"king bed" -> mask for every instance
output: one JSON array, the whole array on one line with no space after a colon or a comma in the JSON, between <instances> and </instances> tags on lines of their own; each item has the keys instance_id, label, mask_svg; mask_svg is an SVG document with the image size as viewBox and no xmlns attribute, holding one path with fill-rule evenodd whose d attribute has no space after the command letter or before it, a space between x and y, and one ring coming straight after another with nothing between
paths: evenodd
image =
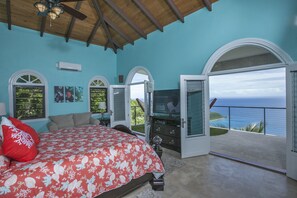
<instances>
[{"instance_id":1,"label":"king bed","mask_svg":"<svg viewBox=\"0 0 297 198\"><path fill-rule=\"evenodd\" d=\"M119 197L149 180L156 181L160 180L165 172L163 164L151 146L144 141L134 136L103 126L84 126L75 128L61 129L53 132L45 133L40 133L40 142L37 148L39 153L34 160L27 162L23 162L11 161L10 168L0 174L0 195L4 197L34 197L38 198L45 197Z\"/></svg>"}]
</instances>

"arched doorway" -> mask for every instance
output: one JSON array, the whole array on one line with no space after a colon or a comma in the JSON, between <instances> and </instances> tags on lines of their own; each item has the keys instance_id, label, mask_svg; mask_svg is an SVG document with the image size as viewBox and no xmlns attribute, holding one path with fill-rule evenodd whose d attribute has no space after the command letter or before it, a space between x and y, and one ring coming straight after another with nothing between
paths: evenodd
<instances>
[{"instance_id":1,"label":"arched doorway","mask_svg":"<svg viewBox=\"0 0 297 198\"><path fill-rule=\"evenodd\" d=\"M293 63L293 60L282 50L274 44L268 41L260 39L252 38L243 39L237 40L225 45L217 50L210 58L207 63L204 69L203 73L208 76L209 80L213 77L219 76L230 75L237 76L242 74L246 74L250 72L254 72L253 74L259 72L276 70L279 68L283 72L284 80L284 88L286 83L285 72L285 68ZM230 125L232 114L230 108L241 108L236 106L228 106L226 116L221 116L229 120L228 123L228 129L232 128ZM283 152L286 157L286 141L284 138L284 150ZM267 113L263 107L264 113L264 120L267 119ZM237 143L237 145L243 144L243 141L237 140L242 143ZM240 114L246 114L242 110ZM268 147L267 152L272 151ZM288 167L284 162L284 168ZM270 164L264 164L266 168ZM286 111L284 108L284 115L286 115ZM230 156L228 152L225 156ZM258 165L263 165L260 163L255 163ZM262 138L260 135L257 139ZM270 148L274 147L270 144ZM239 158L237 155L235 158ZM264 122L264 128L265 126L265 121ZM233 81L232 83L237 83ZM243 109L243 106L240 107ZM284 125L286 126L286 122ZM230 142L226 144L230 144ZM288 151L287 156L288 158Z\"/></svg>"},{"instance_id":2,"label":"arched doorway","mask_svg":"<svg viewBox=\"0 0 297 198\"><path fill-rule=\"evenodd\" d=\"M203 73L203 74L207 75L211 75L212 70L218 60L226 53L237 48L245 46L250 46L261 47L269 51L285 65L288 65L294 63L294 62L290 56L284 51L276 45L268 41L262 39L254 38L244 38L246 39L241 39L233 41L221 47L213 53L207 62L204 68ZM259 66L258 69L260 68Z\"/></svg>"},{"instance_id":3,"label":"arched doorway","mask_svg":"<svg viewBox=\"0 0 297 198\"><path fill-rule=\"evenodd\" d=\"M132 69L127 76L126 85L129 86L130 98L130 121L131 129L136 133L142 136L145 136L147 141L149 138L148 136L149 132L149 124L148 119L151 112L150 110L151 98L151 88L150 90L146 87L152 87L153 80L151 75L149 71L144 67L139 66Z\"/></svg>"}]
</instances>

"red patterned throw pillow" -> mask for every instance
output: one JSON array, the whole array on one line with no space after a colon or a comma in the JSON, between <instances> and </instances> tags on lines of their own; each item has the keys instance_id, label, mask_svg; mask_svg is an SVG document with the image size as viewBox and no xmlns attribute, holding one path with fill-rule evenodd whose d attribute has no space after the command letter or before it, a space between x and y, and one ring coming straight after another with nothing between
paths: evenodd
<instances>
[{"instance_id":1,"label":"red patterned throw pillow","mask_svg":"<svg viewBox=\"0 0 297 198\"><path fill-rule=\"evenodd\" d=\"M7 157L8 157L17 161L24 162L29 161L34 159L38 153L35 142L30 134L22 130L15 127L9 120L4 117L2 119L1 127L2 125L3 137L3 141L2 148L3 154Z\"/></svg>"},{"instance_id":2,"label":"red patterned throw pillow","mask_svg":"<svg viewBox=\"0 0 297 198\"><path fill-rule=\"evenodd\" d=\"M7 170L9 168L10 164L10 159L3 155L2 148L2 142L0 142L0 173Z\"/></svg>"},{"instance_id":3,"label":"red patterned throw pillow","mask_svg":"<svg viewBox=\"0 0 297 198\"><path fill-rule=\"evenodd\" d=\"M17 119L12 117L8 117L8 118L12 123L15 127L28 133L31 135L36 145L38 145L40 141L39 137L37 133L33 128L28 125Z\"/></svg>"}]
</instances>

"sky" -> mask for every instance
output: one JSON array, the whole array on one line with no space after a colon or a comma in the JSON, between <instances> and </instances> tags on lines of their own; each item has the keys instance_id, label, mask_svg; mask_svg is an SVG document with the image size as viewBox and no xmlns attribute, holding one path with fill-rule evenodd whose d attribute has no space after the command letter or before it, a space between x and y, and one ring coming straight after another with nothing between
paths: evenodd
<instances>
[{"instance_id":1,"label":"sky","mask_svg":"<svg viewBox=\"0 0 297 198\"><path fill-rule=\"evenodd\" d=\"M286 97L285 68L280 68L278 69L264 70L260 71L248 72L232 74L225 75L211 76L209 81L210 89L210 98L255 98L278 97Z\"/></svg>"},{"instance_id":2,"label":"sky","mask_svg":"<svg viewBox=\"0 0 297 198\"><path fill-rule=\"evenodd\" d=\"M209 80L210 90L210 98L256 98L277 97L281 97L285 98L286 94L285 68L281 68L277 69L263 70L261 71L247 72L231 74L224 75L210 76ZM134 85L130 87L130 93L132 99L138 98L143 99L144 95L143 84L141 85ZM132 82L138 82L148 80L148 76L142 74L136 73L132 81Z\"/></svg>"},{"instance_id":3,"label":"sky","mask_svg":"<svg viewBox=\"0 0 297 198\"><path fill-rule=\"evenodd\" d=\"M144 98L144 84L140 84L138 85L134 85L130 86L130 95L131 99L135 99L138 98L143 100ZM148 82L149 78L148 80L148 75L140 74L141 73L136 73L133 78L132 81L132 83L139 82L144 82L142 81L147 80Z\"/></svg>"}]
</instances>

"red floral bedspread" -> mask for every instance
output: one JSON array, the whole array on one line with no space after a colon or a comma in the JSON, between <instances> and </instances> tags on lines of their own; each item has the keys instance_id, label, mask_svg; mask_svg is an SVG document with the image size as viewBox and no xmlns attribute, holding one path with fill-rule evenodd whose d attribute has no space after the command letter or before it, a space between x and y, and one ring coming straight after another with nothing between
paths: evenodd
<instances>
[{"instance_id":1,"label":"red floral bedspread","mask_svg":"<svg viewBox=\"0 0 297 198\"><path fill-rule=\"evenodd\" d=\"M9 170L0 175L0 193L1 197L69 197L92 197L97 196L104 192L114 189L123 185L147 173L164 173L164 168L162 163L151 147L143 141L131 135L101 126L88 126L79 128L67 129L63 129L50 133L40 133L41 142L38 146L39 154L33 161L23 163L12 161Z\"/></svg>"}]
</instances>

